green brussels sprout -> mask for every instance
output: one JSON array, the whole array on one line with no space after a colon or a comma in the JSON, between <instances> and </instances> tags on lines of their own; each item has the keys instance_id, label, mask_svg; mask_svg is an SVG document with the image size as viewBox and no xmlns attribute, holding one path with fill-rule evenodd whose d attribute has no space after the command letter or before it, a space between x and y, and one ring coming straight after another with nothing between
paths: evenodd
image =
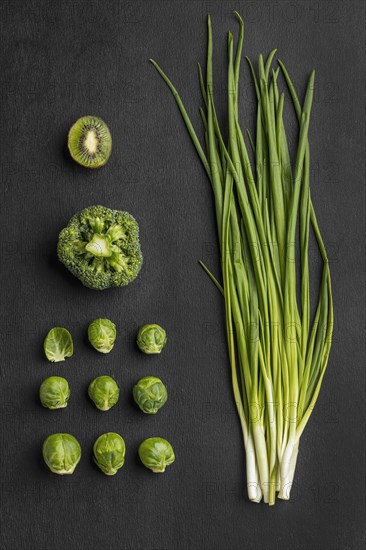
<instances>
[{"instance_id":1,"label":"green brussels sprout","mask_svg":"<svg viewBox=\"0 0 366 550\"><path fill-rule=\"evenodd\" d=\"M117 403L119 398L119 388L115 380L108 376L99 376L93 380L90 384L88 388L88 392L89 396L95 404L98 409L102 411L107 411Z\"/></svg>"},{"instance_id":2,"label":"green brussels sprout","mask_svg":"<svg viewBox=\"0 0 366 550\"><path fill-rule=\"evenodd\" d=\"M166 331L160 326L156 324L148 324L141 327L138 332L137 337L137 344L141 351L147 354L159 354L165 346L167 341Z\"/></svg>"},{"instance_id":3,"label":"green brussels sprout","mask_svg":"<svg viewBox=\"0 0 366 550\"><path fill-rule=\"evenodd\" d=\"M47 437L43 444L42 452L44 460L51 471L59 475L72 474L80 460L81 456L81 448L79 443L76 438L69 434L61 433L57 433Z\"/></svg>"},{"instance_id":4,"label":"green brussels sprout","mask_svg":"<svg viewBox=\"0 0 366 550\"><path fill-rule=\"evenodd\" d=\"M116 325L108 319L96 319L89 325L88 330L88 338L91 345L98 351L102 353L109 353L113 349L116 337Z\"/></svg>"},{"instance_id":5,"label":"green brussels sprout","mask_svg":"<svg viewBox=\"0 0 366 550\"><path fill-rule=\"evenodd\" d=\"M166 387L160 379L152 376L148 376L139 380L133 389L133 396L135 401L142 411L147 414L156 414L161 407L166 403L168 396Z\"/></svg>"},{"instance_id":6,"label":"green brussels sprout","mask_svg":"<svg viewBox=\"0 0 366 550\"><path fill-rule=\"evenodd\" d=\"M41 404L45 407L49 409L55 409L66 408L70 394L70 390L69 385L66 379L61 377L55 376L51 376L44 380L41 385L39 392Z\"/></svg>"},{"instance_id":7,"label":"green brussels sprout","mask_svg":"<svg viewBox=\"0 0 366 550\"><path fill-rule=\"evenodd\" d=\"M93 447L94 459L95 462L102 471L107 475L115 475L119 469L121 469L124 463L126 447L123 438L117 433L110 432L102 435L96 440Z\"/></svg>"},{"instance_id":8,"label":"green brussels sprout","mask_svg":"<svg viewBox=\"0 0 366 550\"><path fill-rule=\"evenodd\" d=\"M64 328L60 327L55 327L49 331L44 341L44 351L46 356L49 361L53 362L57 362L64 361L66 357L71 357L73 354L73 342L72 337L68 330Z\"/></svg>"},{"instance_id":9,"label":"green brussels sprout","mask_svg":"<svg viewBox=\"0 0 366 550\"><path fill-rule=\"evenodd\" d=\"M153 438L149 438L143 441L139 446L138 453L141 460L145 467L151 470L155 473L163 473L166 467L174 462L175 458L174 452L172 447L168 441L159 437L155 437Z\"/></svg>"}]
</instances>

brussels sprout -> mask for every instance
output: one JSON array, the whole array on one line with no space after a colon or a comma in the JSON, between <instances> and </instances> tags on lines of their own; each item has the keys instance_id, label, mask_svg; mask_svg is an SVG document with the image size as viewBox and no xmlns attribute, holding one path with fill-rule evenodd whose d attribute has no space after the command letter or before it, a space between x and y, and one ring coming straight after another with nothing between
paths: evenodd
<instances>
[{"instance_id":1,"label":"brussels sprout","mask_svg":"<svg viewBox=\"0 0 366 550\"><path fill-rule=\"evenodd\" d=\"M51 376L43 381L40 387L39 393L40 397L41 404L45 407L51 409L56 409L63 408L67 406L70 394L70 390L69 385L66 379L61 377L55 376Z\"/></svg>"},{"instance_id":2,"label":"brussels sprout","mask_svg":"<svg viewBox=\"0 0 366 550\"><path fill-rule=\"evenodd\" d=\"M96 319L89 325L88 330L88 338L91 345L98 351L105 354L110 352L113 348L115 342L116 336L116 325L108 319Z\"/></svg>"},{"instance_id":3,"label":"brussels sprout","mask_svg":"<svg viewBox=\"0 0 366 550\"><path fill-rule=\"evenodd\" d=\"M138 332L137 337L137 344L141 351L147 354L159 354L165 346L167 341L166 333L163 328L156 324L148 324L141 327Z\"/></svg>"},{"instance_id":4,"label":"brussels sprout","mask_svg":"<svg viewBox=\"0 0 366 550\"><path fill-rule=\"evenodd\" d=\"M102 471L107 475L115 475L119 469L123 466L125 457L125 449L126 451L125 443L122 437L116 433L110 432L102 435L96 440L93 447L94 459L95 462Z\"/></svg>"},{"instance_id":5,"label":"brussels sprout","mask_svg":"<svg viewBox=\"0 0 366 550\"><path fill-rule=\"evenodd\" d=\"M62 433L49 435L44 442L42 450L44 460L51 471L59 475L72 474L80 460L81 456L81 448L79 443L73 435Z\"/></svg>"},{"instance_id":6,"label":"brussels sprout","mask_svg":"<svg viewBox=\"0 0 366 550\"><path fill-rule=\"evenodd\" d=\"M71 357L73 354L73 341L71 335L67 329L60 327L55 327L49 331L44 341L44 351L46 356L49 361L53 362L57 362L64 361L66 357Z\"/></svg>"},{"instance_id":7,"label":"brussels sprout","mask_svg":"<svg viewBox=\"0 0 366 550\"><path fill-rule=\"evenodd\" d=\"M144 413L151 414L156 414L161 407L166 403L168 396L166 387L160 379L152 376L148 376L139 380L133 389L133 396L136 403Z\"/></svg>"},{"instance_id":8,"label":"brussels sprout","mask_svg":"<svg viewBox=\"0 0 366 550\"><path fill-rule=\"evenodd\" d=\"M99 376L93 380L90 384L88 388L88 392L89 396L95 404L98 409L102 411L107 411L117 403L119 398L119 388L115 380L108 376Z\"/></svg>"},{"instance_id":9,"label":"brussels sprout","mask_svg":"<svg viewBox=\"0 0 366 550\"><path fill-rule=\"evenodd\" d=\"M155 437L153 438L149 438L143 441L139 446L138 453L141 460L145 467L151 470L155 473L163 473L166 467L174 462L175 458L174 452L172 447L168 441L159 437Z\"/></svg>"}]
</instances>

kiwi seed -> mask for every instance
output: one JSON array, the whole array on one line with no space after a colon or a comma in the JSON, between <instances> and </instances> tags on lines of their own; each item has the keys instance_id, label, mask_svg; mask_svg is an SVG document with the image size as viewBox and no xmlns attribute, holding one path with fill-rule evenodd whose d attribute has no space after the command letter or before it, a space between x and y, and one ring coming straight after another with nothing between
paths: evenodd
<instances>
[{"instance_id":1,"label":"kiwi seed","mask_svg":"<svg viewBox=\"0 0 366 550\"><path fill-rule=\"evenodd\" d=\"M68 148L73 159L82 166L90 168L97 168L106 164L110 156L112 148L112 140L109 128L101 118L94 116L85 116L78 119L69 130L68 139Z\"/></svg>"}]
</instances>

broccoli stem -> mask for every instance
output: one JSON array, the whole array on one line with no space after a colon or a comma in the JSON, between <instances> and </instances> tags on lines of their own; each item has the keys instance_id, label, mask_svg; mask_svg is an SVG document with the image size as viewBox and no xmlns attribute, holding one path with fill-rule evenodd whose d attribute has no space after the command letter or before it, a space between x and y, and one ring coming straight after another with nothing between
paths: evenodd
<instances>
[{"instance_id":1,"label":"broccoli stem","mask_svg":"<svg viewBox=\"0 0 366 550\"><path fill-rule=\"evenodd\" d=\"M110 236L106 234L104 235L95 233L92 238L89 242L85 247L86 250L98 258L106 257L110 257L112 254L111 244L111 240Z\"/></svg>"}]
</instances>

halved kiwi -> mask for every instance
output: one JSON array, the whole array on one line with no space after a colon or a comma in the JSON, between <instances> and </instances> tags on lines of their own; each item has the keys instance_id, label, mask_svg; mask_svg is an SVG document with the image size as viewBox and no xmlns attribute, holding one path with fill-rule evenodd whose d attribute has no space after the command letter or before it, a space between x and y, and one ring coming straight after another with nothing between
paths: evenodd
<instances>
[{"instance_id":1,"label":"halved kiwi","mask_svg":"<svg viewBox=\"0 0 366 550\"><path fill-rule=\"evenodd\" d=\"M110 156L112 148L112 140L109 128L101 118L94 116L83 116L77 120L69 130L68 139L68 148L73 159L82 166L90 168L97 168L106 164Z\"/></svg>"}]
</instances>

